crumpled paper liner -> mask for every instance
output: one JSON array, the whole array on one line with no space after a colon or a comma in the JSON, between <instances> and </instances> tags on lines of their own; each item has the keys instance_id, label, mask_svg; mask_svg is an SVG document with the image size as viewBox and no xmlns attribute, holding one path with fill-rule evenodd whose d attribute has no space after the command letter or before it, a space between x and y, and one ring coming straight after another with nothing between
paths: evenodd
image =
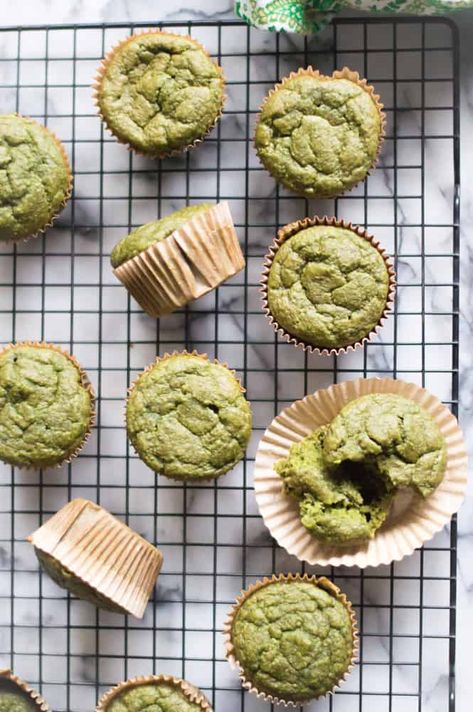
<instances>
[{"instance_id":1,"label":"crumpled paper liner","mask_svg":"<svg viewBox=\"0 0 473 712\"><path fill-rule=\"evenodd\" d=\"M38 125L51 137L59 150L63 159L67 171L68 183L64 198L60 206L47 223L34 234L23 237L12 237L2 241L6 244L11 243L11 244L24 242L42 236L48 228L52 227L57 217L64 208L72 196L73 184L73 178L72 171L68 156L66 152L63 144L56 134L47 127L34 119L16 112L15 115L22 119Z\"/></svg>"},{"instance_id":2,"label":"crumpled paper liner","mask_svg":"<svg viewBox=\"0 0 473 712\"><path fill-rule=\"evenodd\" d=\"M140 686L155 683L165 683L174 687L185 695L189 702L199 706L203 712L213 712L209 702L203 693L197 688L185 680L166 675L150 675L148 676L139 676L120 683L106 692L99 701L97 706L95 712L107 712L108 706L117 696L130 689Z\"/></svg>"},{"instance_id":3,"label":"crumpled paper liner","mask_svg":"<svg viewBox=\"0 0 473 712\"><path fill-rule=\"evenodd\" d=\"M261 515L272 536L290 554L312 565L355 566L362 568L399 561L429 540L448 523L463 501L467 482L467 457L465 443L456 418L436 397L417 385L399 380L373 378L347 381L315 392L285 409L273 420L260 441L255 459L254 480L255 494ZM447 464L444 478L435 491L425 500L407 490L397 494L386 521L371 540L363 544L337 547L317 539L301 524L298 501L283 492L283 482L274 469L274 463L288 456L291 444L300 441L320 426L329 423L347 403L364 395L373 393L394 393L412 400L429 413L438 425L445 439L447 448Z\"/></svg>"},{"instance_id":4,"label":"crumpled paper liner","mask_svg":"<svg viewBox=\"0 0 473 712\"><path fill-rule=\"evenodd\" d=\"M129 527L98 505L81 497L71 501L63 507L41 527L28 537L28 541L37 549L52 557L77 578L114 604L137 618L142 618L162 564L163 558L161 552Z\"/></svg>"},{"instance_id":5,"label":"crumpled paper liner","mask_svg":"<svg viewBox=\"0 0 473 712\"><path fill-rule=\"evenodd\" d=\"M93 90L93 98L100 118L105 125L107 129L119 143L126 146L129 150L148 158L160 160L166 158L178 155L191 149L201 144L214 128L222 115L226 96L223 92L225 85L225 79L222 67L217 62L213 61L218 70L222 92L222 100L219 113L216 117L212 125L199 137L195 139L189 145L159 153L146 152L138 149L129 143L127 139L116 134L113 129L109 126L100 106L100 99L101 85L109 64L113 57L126 45L145 35L163 35L187 39L198 49L202 51L211 59L209 54L204 46L191 36L154 29L146 29L137 31L122 40L113 47L101 61L99 66L92 86Z\"/></svg>"},{"instance_id":6,"label":"crumpled paper liner","mask_svg":"<svg viewBox=\"0 0 473 712\"><path fill-rule=\"evenodd\" d=\"M242 590L226 619L223 630L224 634L225 654L232 667L238 669L242 687L254 694L259 698L271 703L297 707L314 699L319 699L333 693L342 684L353 669L358 657L359 641L359 636L356 618L351 603L344 593L332 582L325 577L318 577L306 574L273 574L271 578L266 577L250 585L246 590ZM345 606L349 613L351 621L353 648L350 664L344 674L333 688L323 695L305 700L295 700L278 698L258 690L246 676L239 662L236 658L231 635L234 619L242 604L256 591L273 583L297 581L312 582L326 590Z\"/></svg>"},{"instance_id":7,"label":"crumpled paper liner","mask_svg":"<svg viewBox=\"0 0 473 712\"><path fill-rule=\"evenodd\" d=\"M42 696L20 678L7 669L2 669L0 672L0 693L5 692L18 693L19 689L23 694L20 696L26 698L33 704L35 709L38 712L51 712L51 709Z\"/></svg>"},{"instance_id":8,"label":"crumpled paper liner","mask_svg":"<svg viewBox=\"0 0 473 712\"><path fill-rule=\"evenodd\" d=\"M114 273L145 311L152 317L160 317L171 313L191 301L203 296L240 271L246 265L234 226L228 203L222 202L193 217L181 228L175 231L165 239L152 245L131 259L114 269Z\"/></svg>"},{"instance_id":9,"label":"crumpled paper liner","mask_svg":"<svg viewBox=\"0 0 473 712\"><path fill-rule=\"evenodd\" d=\"M392 312L396 289L396 278L393 265L387 253L377 240L362 228L344 220L325 216L321 218L315 216L311 218L306 218L289 224L281 228L265 256L262 276L260 281L261 287L260 291L263 298L263 310L274 330L287 342L308 352L323 356L330 355L336 356L350 352L370 341L379 333L388 316ZM320 347L300 339L289 332L276 321L269 308L268 301L268 282L270 270L275 256L279 248L284 241L301 231L312 226L328 226L346 229L364 238L377 249L384 261L387 269L389 282L388 287L388 293L384 310L376 326L364 338L345 346L336 348Z\"/></svg>"},{"instance_id":10,"label":"crumpled paper liner","mask_svg":"<svg viewBox=\"0 0 473 712\"><path fill-rule=\"evenodd\" d=\"M352 70L345 66L340 70L336 70L330 75L324 75L318 70L309 65L306 69L302 67L286 76L270 90L263 101L257 116L256 127L258 126L265 104L271 96L285 85L289 80L299 76L310 76L320 80L345 79L353 82L359 86L370 95L379 113L381 121L379 138L377 152L364 178L334 194L328 195L314 195L306 196L312 199L323 198L332 198L339 197L350 191L357 185L365 180L378 163L386 131L386 115L384 111L384 105L381 101L381 97L376 93L374 87L368 83L365 78L361 78L358 72ZM263 164L255 145L255 149L259 159L264 168L272 175L270 170ZM306 195L301 191L296 191L288 186L287 189L296 194L301 195ZM279 183L283 184L279 179L273 178Z\"/></svg>"},{"instance_id":11,"label":"crumpled paper liner","mask_svg":"<svg viewBox=\"0 0 473 712\"><path fill-rule=\"evenodd\" d=\"M40 465L33 464L23 465L8 463L18 469L40 469L54 469L62 467L64 464L69 463L78 455L88 441L92 429L95 425L96 419L96 398L94 390L86 372L81 366L77 359L73 355L56 345L51 343L43 342L23 341L21 342L11 343L0 350L0 356L6 352L21 347L32 347L52 350L64 356L73 363L80 375L81 381L84 388L90 395L90 418L88 427L81 442L74 451L65 458L57 463L50 465Z\"/></svg>"}]
</instances>

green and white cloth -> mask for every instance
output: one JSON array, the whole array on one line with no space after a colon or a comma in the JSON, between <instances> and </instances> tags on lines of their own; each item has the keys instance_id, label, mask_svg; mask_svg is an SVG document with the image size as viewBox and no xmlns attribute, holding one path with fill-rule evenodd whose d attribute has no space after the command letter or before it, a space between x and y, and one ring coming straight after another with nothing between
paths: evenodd
<instances>
[{"instance_id":1,"label":"green and white cloth","mask_svg":"<svg viewBox=\"0 0 473 712\"><path fill-rule=\"evenodd\" d=\"M451 10L469 7L473 7L473 0L320 0L236 0L236 13L240 17L256 27L273 31L279 31L283 30L305 34L317 33L325 27L336 13L343 9L348 8L373 12L390 12L410 14L441 14Z\"/></svg>"}]
</instances>

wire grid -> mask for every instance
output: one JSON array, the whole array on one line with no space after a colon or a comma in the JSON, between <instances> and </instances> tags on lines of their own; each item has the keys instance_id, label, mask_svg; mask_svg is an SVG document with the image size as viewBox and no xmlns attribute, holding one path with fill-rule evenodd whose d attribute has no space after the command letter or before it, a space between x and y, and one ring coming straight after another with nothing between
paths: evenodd
<instances>
[{"instance_id":1,"label":"wire grid","mask_svg":"<svg viewBox=\"0 0 473 712\"><path fill-rule=\"evenodd\" d=\"M252 486L252 467L258 439L274 415L296 398L340 380L377 374L404 378L428 387L456 411L458 391L458 244L459 122L457 37L454 26L443 19L337 20L319 40L261 33L239 23L167 25L172 31L192 33L218 58L227 76L228 96L224 117L203 145L189 154L157 163L132 154L106 133L96 115L89 88L99 60L116 41L139 28L127 25L10 29L0 31L0 111L19 111L42 120L65 141L75 174L74 198L45 238L3 249L0 261L0 340L45 339L71 349L86 368L100 396L98 425L88 445L73 463L56 471L26 472L3 466L0 471L0 662L41 689L54 711L89 712L104 689L129 676L159 672L183 676L206 691L218 712L251 712L270 708L239 688L238 679L223 658L222 621L240 588L271 572L308 571L328 574L346 591L358 610L362 636L359 665L336 695L304 709L371 712L454 709L456 521L423 549L397 564L364 570L304 567L272 542L257 512ZM399 286L395 312L378 339L361 351L339 358L310 356L278 340L262 315L257 287L264 254L279 225L315 213L334 214L368 227L396 257ZM388 110L388 131L380 166L361 186L337 201L305 201L279 188L257 162L251 142L256 113L264 95L277 79L309 62L326 72L348 64L374 83ZM129 449L122 421L126 386L156 355L181 348L196 349L227 362L241 374L253 406L255 426L246 461L215 484L179 485L154 476ZM247 257L247 269L211 294L160 322L144 315L111 273L108 256L114 243L134 226L201 199L229 201ZM142 621L103 612L67 595L40 572L26 536L75 495L98 501L160 547L166 558L155 596Z\"/></svg>"}]
</instances>

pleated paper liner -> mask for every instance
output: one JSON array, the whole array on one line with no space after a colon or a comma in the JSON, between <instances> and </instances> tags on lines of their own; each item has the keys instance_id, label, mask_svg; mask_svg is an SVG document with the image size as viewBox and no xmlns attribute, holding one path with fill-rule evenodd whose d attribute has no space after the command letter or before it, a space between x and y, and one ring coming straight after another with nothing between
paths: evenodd
<instances>
[{"instance_id":1,"label":"pleated paper liner","mask_svg":"<svg viewBox=\"0 0 473 712\"><path fill-rule=\"evenodd\" d=\"M254 474L254 487L259 510L267 527L280 546L299 559L312 565L353 566L364 568L398 561L428 541L448 523L463 501L467 482L467 457L464 439L455 417L436 397L417 385L399 380L373 378L348 381L318 391L284 409L271 423L260 442L256 455ZM283 491L282 480L274 469L275 462L288 456L291 445L302 440L320 426L329 423L347 403L367 394L392 393L411 399L430 414L437 424L445 440L447 449L447 464L443 481L426 500L405 490L398 493L386 521L373 538L366 543L350 546L336 547L317 539L301 524L298 502Z\"/></svg>"},{"instance_id":2,"label":"pleated paper liner","mask_svg":"<svg viewBox=\"0 0 473 712\"><path fill-rule=\"evenodd\" d=\"M315 216L290 223L279 230L265 257L262 275L260 282L263 302L263 310L274 330L287 342L308 352L323 356L344 354L354 350L373 340L378 334L392 310L396 291L396 279L393 265L387 253L377 240L362 228L340 219L325 216L321 218ZM379 252L385 263L389 281L387 298L383 312L374 328L363 338L351 344L336 348L320 347L305 341L292 334L279 324L271 312L268 303L268 282L270 270L275 256L281 244L294 235L303 230L314 226L326 226L342 228L348 230L365 239Z\"/></svg>"},{"instance_id":3,"label":"pleated paper liner","mask_svg":"<svg viewBox=\"0 0 473 712\"><path fill-rule=\"evenodd\" d=\"M234 227L228 203L222 202L195 216L182 227L160 242L156 243L115 269L114 273L145 311L152 317L161 317L208 293L220 284L237 273L246 265Z\"/></svg>"},{"instance_id":4,"label":"pleated paper liner","mask_svg":"<svg viewBox=\"0 0 473 712\"><path fill-rule=\"evenodd\" d=\"M0 697L2 693L10 693L14 695L18 695L20 699L27 700L35 711L40 712L51 712L51 709L41 695L20 678L7 669L3 670L0 670Z\"/></svg>"},{"instance_id":5,"label":"pleated paper liner","mask_svg":"<svg viewBox=\"0 0 473 712\"><path fill-rule=\"evenodd\" d=\"M161 552L133 530L98 505L85 499L73 499L27 539L39 551L50 556L76 578L90 587L113 605L138 618L142 617L160 571L163 559Z\"/></svg>"},{"instance_id":6,"label":"pleated paper liner","mask_svg":"<svg viewBox=\"0 0 473 712\"><path fill-rule=\"evenodd\" d=\"M52 227L56 219L71 198L73 187L73 178L71 166L63 144L56 134L47 127L35 120L16 112L15 115L22 119L38 125L52 138L60 152L67 171L68 183L64 198L61 204L46 224L34 233L25 237L10 238L4 242L17 243L24 242L42 236L48 228Z\"/></svg>"},{"instance_id":7,"label":"pleated paper liner","mask_svg":"<svg viewBox=\"0 0 473 712\"><path fill-rule=\"evenodd\" d=\"M45 342L23 341L21 342L11 343L0 350L0 356L6 352L21 347L31 347L54 351L66 357L75 366L79 373L82 385L89 394L90 398L90 418L87 429L82 440L76 448L63 459L58 462L51 465L21 464L14 463L14 466L19 469L37 469L40 467L49 469L60 468L65 464L71 462L80 452L87 442L89 438L96 421L96 411L95 407L96 401L95 393L87 374L78 361L73 355L54 344Z\"/></svg>"},{"instance_id":8,"label":"pleated paper liner","mask_svg":"<svg viewBox=\"0 0 473 712\"><path fill-rule=\"evenodd\" d=\"M118 134L109 125L100 105L100 97L103 79L110 63L115 56L119 52L128 44L144 36L157 35L185 39L192 43L196 48L202 51L211 59L205 47L195 39L187 35L162 31L158 29L147 29L135 32L122 40L111 49L101 61L97 71L93 85L94 101L100 117L107 129L118 141L132 151L148 158L159 160L178 155L201 144L211 132L221 117L226 97L224 93L225 81L222 67L216 62L212 60L218 71L222 92L222 98L220 110L212 124L202 134L188 145L166 151L154 153L142 151L131 144L127 138Z\"/></svg>"},{"instance_id":9,"label":"pleated paper liner","mask_svg":"<svg viewBox=\"0 0 473 712\"><path fill-rule=\"evenodd\" d=\"M242 590L226 619L223 630L224 634L225 654L232 668L238 669L241 683L244 688L258 697L270 703L296 707L335 692L353 669L358 657L359 641L359 636L356 618L351 603L343 592L332 582L325 577L318 577L306 574L289 574L274 575L270 578L266 577L250 585L246 590ZM344 605L349 613L351 621L353 650L350 663L344 674L332 689L320 696L305 700L295 700L278 698L257 689L245 675L244 671L236 657L232 637L232 626L236 615L242 605L255 591L277 582L293 582L296 581L312 582L325 590Z\"/></svg>"},{"instance_id":10,"label":"pleated paper liner","mask_svg":"<svg viewBox=\"0 0 473 712\"><path fill-rule=\"evenodd\" d=\"M264 107L270 96L285 86L288 81L297 77L304 76L310 76L323 81L335 79L346 79L358 85L366 92L370 95L375 105L380 117L381 121L377 152L364 178L331 195L327 195L319 196L315 195L309 197L314 198L320 197L329 198L338 197L348 192L361 182L367 178L378 163L385 136L386 128L386 116L381 98L375 91L374 87L368 83L365 78L361 78L358 72L352 70L345 66L340 70L336 70L330 75L325 75L311 66L305 68L302 67L286 76L270 90L264 99L257 117L256 126L258 125ZM304 193L296 191L288 186L288 189L297 194L301 195ZM263 163L260 158L262 164L268 172L272 173ZM259 157L257 148L255 146L258 157Z\"/></svg>"},{"instance_id":11,"label":"pleated paper liner","mask_svg":"<svg viewBox=\"0 0 473 712\"><path fill-rule=\"evenodd\" d=\"M203 693L197 688L185 680L166 675L151 675L149 676L139 676L120 683L106 692L100 700L96 708L95 712L107 712L109 704L115 700L118 696L127 691L144 685L157 684L165 684L173 687L182 692L189 702L199 706L203 712L213 712L209 702Z\"/></svg>"}]
</instances>

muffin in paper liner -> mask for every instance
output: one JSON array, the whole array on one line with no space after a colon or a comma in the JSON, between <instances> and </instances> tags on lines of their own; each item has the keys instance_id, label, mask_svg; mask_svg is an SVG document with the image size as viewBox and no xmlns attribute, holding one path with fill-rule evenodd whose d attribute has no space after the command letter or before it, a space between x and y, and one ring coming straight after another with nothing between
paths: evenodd
<instances>
[{"instance_id":1,"label":"muffin in paper liner","mask_svg":"<svg viewBox=\"0 0 473 712\"><path fill-rule=\"evenodd\" d=\"M228 203L222 202L193 217L181 228L176 230L163 240L152 245L134 257L115 268L114 273L145 311L152 317L160 317L171 313L191 301L203 296L240 271L246 265L234 226Z\"/></svg>"},{"instance_id":2,"label":"muffin in paper liner","mask_svg":"<svg viewBox=\"0 0 473 712\"><path fill-rule=\"evenodd\" d=\"M203 712L212 712L212 708L209 702L203 693L196 687L187 681L182 679L167 675L162 674L160 675L138 676L118 684L106 692L100 699L96 708L95 712L107 712L108 705L119 695L128 690L144 685L164 683L174 687L185 695L189 702L199 706Z\"/></svg>"},{"instance_id":3,"label":"muffin in paper liner","mask_svg":"<svg viewBox=\"0 0 473 712\"><path fill-rule=\"evenodd\" d=\"M225 651L226 657L232 667L238 670L242 686L259 698L271 703L297 707L314 699L319 699L335 692L345 680L354 667L358 657L359 641L359 636L356 618L352 605L345 594L331 581L325 577L317 577L313 575L290 574L273 574L270 578L266 577L250 585L246 590L242 590L226 619L223 627ZM349 613L352 631L352 654L350 663L344 674L332 689L323 695L305 700L295 700L278 698L257 689L245 675L244 671L236 657L232 637L232 628L234 619L243 602L256 591L276 582L292 582L294 581L311 582L322 588L332 595L345 606Z\"/></svg>"},{"instance_id":4,"label":"muffin in paper liner","mask_svg":"<svg viewBox=\"0 0 473 712\"><path fill-rule=\"evenodd\" d=\"M316 78L322 81L336 79L345 79L358 85L366 92L370 95L377 110L380 118L380 128L377 152L367 172L363 178L348 186L336 192L329 195L307 195L305 196L312 199L323 198L332 198L339 197L350 191L369 176L371 171L376 167L379 161L380 155L386 132L386 116L381 98L376 92L373 86L369 84L366 78L361 78L358 72L350 69L346 66L339 70L334 70L331 75L325 75L318 70L309 65L307 68L302 67L286 76L271 89L265 97L258 113L256 123L256 129L266 102L273 94L281 89L290 80L302 76L308 76ZM298 191L291 187L284 184L283 181L275 177L263 162L255 145L256 152L260 161L263 166L273 177L276 182L284 186L292 192L299 195L305 195L305 193ZM254 143L256 134L255 132Z\"/></svg>"},{"instance_id":5,"label":"muffin in paper liner","mask_svg":"<svg viewBox=\"0 0 473 712\"><path fill-rule=\"evenodd\" d=\"M260 282L264 313L275 331L287 342L308 352L323 356L332 355L338 356L354 350L373 340L381 329L390 313L392 312L396 289L396 278L393 265L388 255L377 239L372 236L364 229L342 219L315 216L291 223L279 229L277 237L273 241L265 257L262 275ZM316 226L326 226L340 228L348 230L365 239L376 249L384 260L388 276L388 292L385 307L376 325L365 337L348 345L342 346L336 348L320 347L305 341L292 334L279 324L272 314L268 304L268 283L269 275L274 258L281 244L291 237L303 230Z\"/></svg>"},{"instance_id":6,"label":"muffin in paper liner","mask_svg":"<svg viewBox=\"0 0 473 712\"><path fill-rule=\"evenodd\" d=\"M142 618L162 565L163 558L161 552L129 527L98 505L90 501L79 498L71 501L62 508L28 538L38 552L50 558L76 580L91 588L101 602L118 612L127 613Z\"/></svg>"},{"instance_id":7,"label":"muffin in paper liner","mask_svg":"<svg viewBox=\"0 0 473 712\"><path fill-rule=\"evenodd\" d=\"M96 422L96 396L92 385L87 374L78 361L75 356L58 346L54 344L46 342L22 341L23 342L10 343L0 350L0 356L6 352L21 347L30 347L53 350L62 355L72 362L80 374L81 382L84 388L90 394L90 419L88 427L81 442L73 452L60 461L52 465L42 465L42 469L57 469L70 462L77 457L89 439L91 432ZM14 464L13 466L18 469L36 469L41 466L32 464Z\"/></svg>"},{"instance_id":8,"label":"muffin in paper liner","mask_svg":"<svg viewBox=\"0 0 473 712\"><path fill-rule=\"evenodd\" d=\"M2 693L10 693L18 696L22 699L27 700L34 708L38 712L51 712L51 709L41 695L20 678L7 669L0 669L0 696Z\"/></svg>"},{"instance_id":9,"label":"muffin in paper liner","mask_svg":"<svg viewBox=\"0 0 473 712\"><path fill-rule=\"evenodd\" d=\"M167 151L156 153L149 153L138 149L131 145L126 139L121 137L109 126L100 106L100 94L102 82L110 62L121 49L138 38L148 35L164 35L188 40L198 49L202 51L211 59L205 47L197 40L191 36L151 28L136 31L113 46L101 61L96 73L92 87L94 102L100 118L108 130L120 144L126 146L128 150L148 158L160 160L181 154L201 144L212 131L222 116L226 96L224 92L225 84L223 69L216 61L212 60L218 71L222 93L222 98L220 110L213 123L203 134L192 141L189 145Z\"/></svg>"},{"instance_id":10,"label":"muffin in paper liner","mask_svg":"<svg viewBox=\"0 0 473 712\"><path fill-rule=\"evenodd\" d=\"M310 564L367 567L398 561L428 541L448 523L463 501L467 482L467 457L465 443L456 418L438 399L423 388L400 380L371 378L348 381L319 390L286 408L275 418L265 432L259 444L255 459L254 480L255 493L260 513L271 534L282 547L297 558ZM365 543L340 547L316 539L301 523L298 502L283 491L283 481L274 469L274 463L288 456L291 445L302 440L320 426L329 423L347 403L366 394L393 393L412 400L429 413L439 428L446 442L447 454L446 470L442 481L431 495L424 499L409 491L401 490L396 495L387 518L373 539Z\"/></svg>"}]
</instances>

